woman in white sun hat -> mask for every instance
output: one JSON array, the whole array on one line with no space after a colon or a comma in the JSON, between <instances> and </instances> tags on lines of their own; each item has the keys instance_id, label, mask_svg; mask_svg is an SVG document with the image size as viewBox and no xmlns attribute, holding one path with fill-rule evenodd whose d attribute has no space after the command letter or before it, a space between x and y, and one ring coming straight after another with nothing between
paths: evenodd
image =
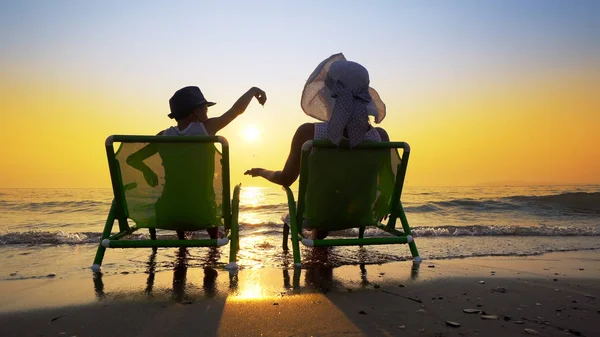
<instances>
[{"instance_id":1,"label":"woman in white sun hat","mask_svg":"<svg viewBox=\"0 0 600 337\"><path fill-rule=\"evenodd\" d=\"M348 140L351 148L364 141L390 141L386 131L381 128L372 127L369 122L369 116L373 116L375 123L380 123L385 117L385 105L375 90L369 87L370 81L368 71L360 64L346 60L343 54L339 53L331 56L319 64L310 76L306 83L302 94L301 103L302 108L306 114L323 122L320 123L305 123L297 129L293 138L290 152L283 170L279 171L273 171L261 168L252 168L244 173L255 177L259 176L281 186L289 186L297 179L300 169L301 149L303 144L309 140L322 140L326 139L337 145L344 139Z\"/></svg>"}]
</instances>

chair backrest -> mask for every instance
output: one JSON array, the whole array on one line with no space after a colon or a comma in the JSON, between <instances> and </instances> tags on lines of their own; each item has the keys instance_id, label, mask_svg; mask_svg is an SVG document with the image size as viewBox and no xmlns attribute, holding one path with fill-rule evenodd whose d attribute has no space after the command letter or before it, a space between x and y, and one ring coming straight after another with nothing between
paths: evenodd
<instances>
[{"instance_id":1,"label":"chair backrest","mask_svg":"<svg viewBox=\"0 0 600 337\"><path fill-rule=\"evenodd\" d=\"M126 218L131 218L140 227L168 229L196 230L222 225L222 218L228 224L230 207L229 202L229 163L227 142L223 137L207 136L181 137L153 136L112 136L110 147L107 140L107 151L115 199L122 212L116 212ZM141 152L145 152L143 163L158 177L157 186L150 186L141 171L135 168L128 161L134 154L138 157ZM111 142L120 142L119 148L115 153ZM215 143L221 143L222 154L216 149Z\"/></svg>"},{"instance_id":2,"label":"chair backrest","mask_svg":"<svg viewBox=\"0 0 600 337\"><path fill-rule=\"evenodd\" d=\"M396 149L409 146L404 143L379 142L375 143L364 143L352 149L342 146L338 148L326 141L314 141L303 147L298 213L298 222L315 229L335 230L372 225L382 216L391 213L394 190L398 187L395 198L399 200L406 167L400 175L398 172L402 161ZM402 156L408 161L406 149ZM402 179L399 185L395 184L398 179Z\"/></svg>"}]
</instances>

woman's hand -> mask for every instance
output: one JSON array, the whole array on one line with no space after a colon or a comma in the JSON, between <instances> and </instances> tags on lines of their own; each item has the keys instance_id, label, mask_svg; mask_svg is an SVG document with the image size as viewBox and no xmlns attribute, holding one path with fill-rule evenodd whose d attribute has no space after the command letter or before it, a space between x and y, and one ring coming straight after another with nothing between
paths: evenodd
<instances>
[{"instance_id":1,"label":"woman's hand","mask_svg":"<svg viewBox=\"0 0 600 337\"><path fill-rule=\"evenodd\" d=\"M261 168L253 168L249 170L248 170L243 174L246 175L250 175L253 177L257 177L257 176L261 177L265 177L265 169Z\"/></svg>"},{"instance_id":2,"label":"woman's hand","mask_svg":"<svg viewBox=\"0 0 600 337\"><path fill-rule=\"evenodd\" d=\"M261 168L253 168L248 170L243 174L247 175L251 175L253 177L261 177L273 183L278 184L284 186L289 186L293 181L289 182L289 185L286 181L282 180L282 171L273 171Z\"/></svg>"}]
</instances>

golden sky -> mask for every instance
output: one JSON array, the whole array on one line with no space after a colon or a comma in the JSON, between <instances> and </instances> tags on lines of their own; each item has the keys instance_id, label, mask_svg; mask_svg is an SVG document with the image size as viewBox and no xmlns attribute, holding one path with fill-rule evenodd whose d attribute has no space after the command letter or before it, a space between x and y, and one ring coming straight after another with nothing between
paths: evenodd
<instances>
[{"instance_id":1,"label":"golden sky","mask_svg":"<svg viewBox=\"0 0 600 337\"><path fill-rule=\"evenodd\" d=\"M208 110L210 116L223 113L252 85L266 90L269 99L263 108L254 101L246 112L221 132L231 144L232 183L267 186L267 182L242 175L250 167L283 168L292 136L298 125L312 120L301 111L299 101L304 81L320 61L338 51L370 70L371 83L387 105L387 117L381 124L395 140L408 142L412 149L407 185L550 184L600 184L600 24L594 16L599 6L592 1L565 8L550 2L546 7L515 2L515 6L483 5L476 9L466 4L430 6L417 2L376 2L364 8L358 1L354 7L340 10L332 2L328 18L308 24L322 4L310 2L287 7L274 2L264 2L269 11L262 12L244 5L224 7L211 5L211 18L200 20L191 12L207 10L194 3L174 8L149 5L143 8L107 2L81 4L59 1L56 6L40 3L0 4L0 20L7 35L1 37L0 94L1 155L0 188L27 187L110 187L103 140L110 134L153 134L174 124L168 117L168 100L174 91L186 85L199 85L208 99L219 103ZM379 17L377 21L362 27L355 23L365 17ZM257 130L255 140L246 136L250 129Z\"/></svg>"}]
</instances>

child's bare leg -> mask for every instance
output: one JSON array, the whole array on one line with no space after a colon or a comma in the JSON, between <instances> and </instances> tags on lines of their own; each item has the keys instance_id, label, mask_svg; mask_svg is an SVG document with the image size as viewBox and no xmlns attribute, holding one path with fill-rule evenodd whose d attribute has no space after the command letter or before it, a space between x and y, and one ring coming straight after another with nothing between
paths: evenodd
<instances>
[{"instance_id":1,"label":"child's bare leg","mask_svg":"<svg viewBox=\"0 0 600 337\"><path fill-rule=\"evenodd\" d=\"M207 231L211 239L218 239L218 227L214 227L212 228L208 228Z\"/></svg>"},{"instance_id":2,"label":"child's bare leg","mask_svg":"<svg viewBox=\"0 0 600 337\"><path fill-rule=\"evenodd\" d=\"M177 235L179 240L185 240L185 232L182 230L176 230Z\"/></svg>"}]
</instances>

